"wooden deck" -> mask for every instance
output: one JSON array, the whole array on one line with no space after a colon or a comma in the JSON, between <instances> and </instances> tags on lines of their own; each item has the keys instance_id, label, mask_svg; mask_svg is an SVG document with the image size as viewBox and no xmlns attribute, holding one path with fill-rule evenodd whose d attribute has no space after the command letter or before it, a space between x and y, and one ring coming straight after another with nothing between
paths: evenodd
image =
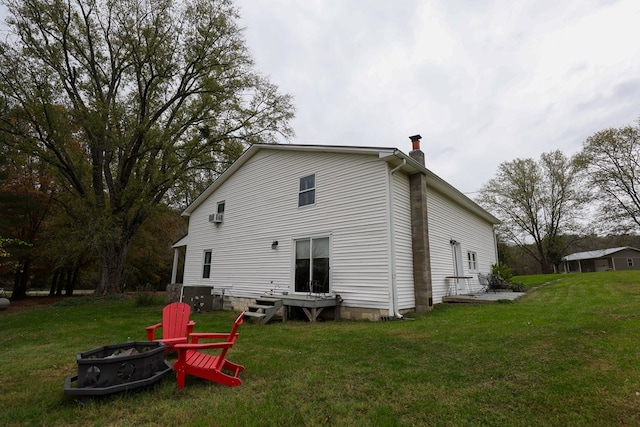
<instances>
[{"instance_id":1,"label":"wooden deck","mask_svg":"<svg viewBox=\"0 0 640 427\"><path fill-rule=\"evenodd\" d=\"M340 314L340 305L342 302L340 295L329 296L319 295L281 295L275 296L261 297L260 300L272 301L281 300L284 307L283 314L284 312L283 321L286 321L288 316L290 307L301 307L310 322L315 322L324 309L329 308L334 308L334 319L338 321Z\"/></svg>"}]
</instances>

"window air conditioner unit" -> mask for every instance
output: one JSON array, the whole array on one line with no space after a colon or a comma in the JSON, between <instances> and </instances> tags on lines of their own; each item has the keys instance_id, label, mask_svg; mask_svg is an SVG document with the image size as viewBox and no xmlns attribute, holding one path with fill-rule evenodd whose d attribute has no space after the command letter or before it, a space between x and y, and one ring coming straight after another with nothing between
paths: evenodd
<instances>
[{"instance_id":1,"label":"window air conditioner unit","mask_svg":"<svg viewBox=\"0 0 640 427\"><path fill-rule=\"evenodd\" d=\"M215 214L210 214L209 217L209 222L214 223L222 223L223 221L223 214L221 213L217 213Z\"/></svg>"}]
</instances>

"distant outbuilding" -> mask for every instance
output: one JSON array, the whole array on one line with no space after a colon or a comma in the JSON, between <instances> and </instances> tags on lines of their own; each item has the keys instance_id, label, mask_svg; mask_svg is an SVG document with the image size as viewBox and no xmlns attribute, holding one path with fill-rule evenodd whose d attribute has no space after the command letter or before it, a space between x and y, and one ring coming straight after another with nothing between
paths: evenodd
<instances>
[{"instance_id":1,"label":"distant outbuilding","mask_svg":"<svg viewBox=\"0 0 640 427\"><path fill-rule=\"evenodd\" d=\"M589 251L576 253L568 255L562 258L565 273L566 272L595 272L613 270L640 270L640 249L626 246L627 247L620 247Z\"/></svg>"}]
</instances>

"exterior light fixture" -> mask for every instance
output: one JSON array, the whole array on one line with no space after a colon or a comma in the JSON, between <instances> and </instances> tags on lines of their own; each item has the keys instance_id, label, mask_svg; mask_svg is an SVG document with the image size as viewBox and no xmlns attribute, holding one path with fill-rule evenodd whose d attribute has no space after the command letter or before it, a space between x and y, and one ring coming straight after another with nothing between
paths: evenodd
<instances>
[{"instance_id":1,"label":"exterior light fixture","mask_svg":"<svg viewBox=\"0 0 640 427\"><path fill-rule=\"evenodd\" d=\"M278 245L278 241L274 240L271 245L272 250L273 249L277 249Z\"/></svg>"}]
</instances>

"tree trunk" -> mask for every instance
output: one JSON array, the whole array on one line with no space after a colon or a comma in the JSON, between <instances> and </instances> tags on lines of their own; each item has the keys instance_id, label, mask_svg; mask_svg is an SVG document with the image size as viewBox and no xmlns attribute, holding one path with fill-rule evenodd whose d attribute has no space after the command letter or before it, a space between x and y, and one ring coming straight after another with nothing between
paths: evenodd
<instances>
[{"instance_id":1,"label":"tree trunk","mask_svg":"<svg viewBox=\"0 0 640 427\"><path fill-rule=\"evenodd\" d=\"M96 288L95 293L97 295L123 293L125 288L125 284L121 283L127 251L128 252L129 240L118 242L103 242L101 247L102 267L100 282Z\"/></svg>"},{"instance_id":2,"label":"tree trunk","mask_svg":"<svg viewBox=\"0 0 640 427\"><path fill-rule=\"evenodd\" d=\"M56 289L60 274L60 269L56 269L53 276L50 289L49 296L54 296L56 291Z\"/></svg>"},{"instance_id":3,"label":"tree trunk","mask_svg":"<svg viewBox=\"0 0 640 427\"><path fill-rule=\"evenodd\" d=\"M65 295L68 296L72 296L73 294L79 273L80 267L75 267L74 269L69 271L69 275L65 288Z\"/></svg>"},{"instance_id":4,"label":"tree trunk","mask_svg":"<svg viewBox=\"0 0 640 427\"><path fill-rule=\"evenodd\" d=\"M28 280L30 269L30 258L25 261L20 263L15 275L14 286L11 298L11 300L18 300L26 298L26 293Z\"/></svg>"},{"instance_id":5,"label":"tree trunk","mask_svg":"<svg viewBox=\"0 0 640 427\"><path fill-rule=\"evenodd\" d=\"M58 282L57 281L55 296L62 296L62 291L63 285L68 275L68 270L66 269L62 269Z\"/></svg>"}]
</instances>

